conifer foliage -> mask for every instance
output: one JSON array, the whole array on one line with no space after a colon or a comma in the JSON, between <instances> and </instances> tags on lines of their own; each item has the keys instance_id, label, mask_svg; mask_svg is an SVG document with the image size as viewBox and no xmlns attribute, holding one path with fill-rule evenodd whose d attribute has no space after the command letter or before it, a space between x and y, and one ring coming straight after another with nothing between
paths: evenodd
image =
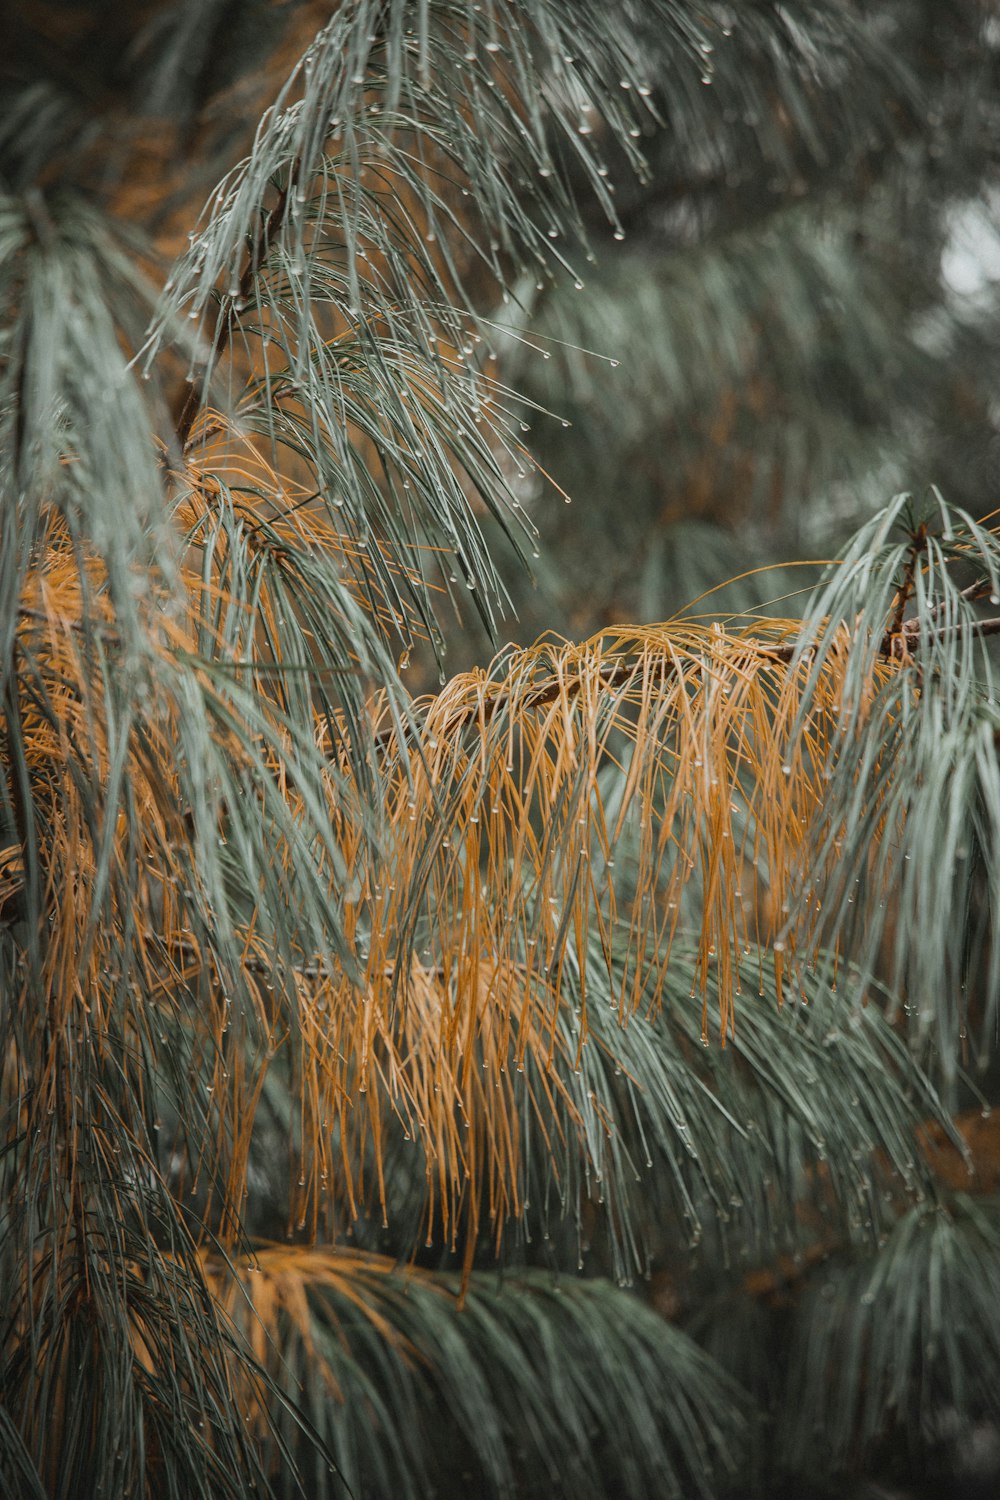
<instances>
[{"instance_id":1,"label":"conifer foliage","mask_svg":"<svg viewBox=\"0 0 1000 1500\"><path fill-rule=\"evenodd\" d=\"M866 167L915 131L917 73L886 38L893 7L646 0L348 0L85 7L55 0L20 7L0 69L0 1276L0 1481L24 1496L724 1496L805 1484L812 1468L883 1472L1000 1416L1000 1221L989 1197L955 1195L975 1163L953 1116L988 1074L1000 989L1000 775L994 657L1000 529L937 493L882 505L782 617L772 609L712 615L710 597L655 623L504 646L517 570L534 567L545 516L564 496L525 442L560 404L538 369L561 367L574 404L589 364L574 320L621 305L592 293L596 213L612 243L630 232L672 155L728 172L741 153L806 174L837 152ZM676 399L723 325L716 377L739 382L742 346L776 280L737 236L691 282L633 291L668 331ZM795 223L770 229L806 311L838 282L843 263ZM493 642L489 664L453 672L447 646L468 618ZM789 359L810 357L794 298L775 342ZM862 353L871 324L851 305ZM608 502L629 505L627 472Z\"/></svg>"}]
</instances>

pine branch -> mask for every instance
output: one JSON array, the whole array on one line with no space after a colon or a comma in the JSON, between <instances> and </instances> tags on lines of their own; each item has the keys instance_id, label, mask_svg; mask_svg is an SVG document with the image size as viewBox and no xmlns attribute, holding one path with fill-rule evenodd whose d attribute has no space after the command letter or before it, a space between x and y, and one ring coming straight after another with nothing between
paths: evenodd
<instances>
[{"instance_id":1,"label":"pine branch","mask_svg":"<svg viewBox=\"0 0 1000 1500\"><path fill-rule=\"evenodd\" d=\"M978 621L958 621L928 630L925 623L918 617L911 617L886 631L877 648L877 655L887 661L893 661L927 643L965 635L990 636L1000 633L1000 616ZM760 661L788 664L807 657L813 648L810 640L797 636L780 645L744 638L738 644L748 647L744 656L735 651L729 663L734 671L743 670ZM564 696L573 696L584 687L584 678L555 680L521 696L519 708L533 712L550 705ZM486 725L510 706L512 693L501 690L482 703L471 705L464 715L456 718L455 728L473 720ZM636 674L636 662L624 660L599 680L602 691L611 693L630 682ZM376 735L376 743L383 749L393 742L395 729ZM676 665L666 670L678 671Z\"/></svg>"},{"instance_id":2,"label":"pine branch","mask_svg":"<svg viewBox=\"0 0 1000 1500\"><path fill-rule=\"evenodd\" d=\"M260 222L241 274L236 292L223 294L212 347L204 368L206 373L215 367L228 346L240 314L250 300L256 277L265 261L269 250L284 225L292 191L297 175L296 163L287 181L280 190L277 200L268 214ZM178 419L176 432L177 444L182 457L191 445L191 431L203 399L203 393L193 381Z\"/></svg>"}]
</instances>

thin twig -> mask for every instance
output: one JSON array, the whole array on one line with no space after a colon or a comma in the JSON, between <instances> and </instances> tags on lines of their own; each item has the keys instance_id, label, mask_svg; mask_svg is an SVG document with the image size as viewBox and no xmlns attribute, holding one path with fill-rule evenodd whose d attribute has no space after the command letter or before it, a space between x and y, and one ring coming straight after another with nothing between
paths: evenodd
<instances>
[{"instance_id":1,"label":"thin twig","mask_svg":"<svg viewBox=\"0 0 1000 1500\"><path fill-rule=\"evenodd\" d=\"M992 617L986 620L970 621L958 621L926 630L919 618L912 618L904 622L899 630L887 632L880 643L879 655L898 658L901 653L900 647L910 650L924 642L962 636L967 630L986 636L1000 633L1000 617Z\"/></svg>"},{"instance_id":2,"label":"thin twig","mask_svg":"<svg viewBox=\"0 0 1000 1500\"><path fill-rule=\"evenodd\" d=\"M301 982L315 983L322 980L335 980L343 977L343 968L320 960L288 965L283 961L271 962L254 952L245 952L239 960L242 971L250 976L275 979L287 974ZM212 960L212 955L204 953L197 945L187 940L172 938L167 945L171 958L179 956L186 962L205 968ZM444 981L446 971L442 965L428 966L411 962L382 965L381 978L392 981L399 973L418 971L422 976Z\"/></svg>"}]
</instances>

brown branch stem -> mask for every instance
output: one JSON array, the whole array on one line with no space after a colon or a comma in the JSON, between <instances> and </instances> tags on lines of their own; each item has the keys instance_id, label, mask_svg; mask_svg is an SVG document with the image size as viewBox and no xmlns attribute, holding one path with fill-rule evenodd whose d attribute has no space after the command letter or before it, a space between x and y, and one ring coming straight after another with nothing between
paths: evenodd
<instances>
[{"instance_id":1,"label":"brown branch stem","mask_svg":"<svg viewBox=\"0 0 1000 1500\"><path fill-rule=\"evenodd\" d=\"M888 634L897 637L903 628L906 607L912 595L917 564L926 542L927 530L926 524L922 523L912 537L896 608Z\"/></svg>"}]
</instances>

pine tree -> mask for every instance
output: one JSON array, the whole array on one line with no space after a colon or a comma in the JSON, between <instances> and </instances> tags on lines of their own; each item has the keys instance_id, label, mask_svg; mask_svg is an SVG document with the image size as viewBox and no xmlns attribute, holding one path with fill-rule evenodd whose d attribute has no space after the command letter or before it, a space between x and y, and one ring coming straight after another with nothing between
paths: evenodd
<instances>
[{"instance_id":1,"label":"pine tree","mask_svg":"<svg viewBox=\"0 0 1000 1500\"><path fill-rule=\"evenodd\" d=\"M998 1419L1000 1229L981 1143L956 1113L989 1093L1000 966L991 917L1000 888L1000 720L993 690L1000 537L941 414L988 433L992 300L963 320L932 276L956 213L992 168L987 99L998 41L971 2L943 26L930 4L695 5L689 0L356 0L324 6L193 1L169 7L21 6L0 69L0 729L0 943L3 1139L1 1476L20 1495L771 1495L837 1474L906 1476ZM852 489L854 533L779 616L773 574L679 610L668 523L686 518L689 557L733 555L707 524L752 522L765 563L808 499L794 542L832 529ZM645 555L600 593L601 526ZM455 672L469 618L492 644L489 664ZM513 596L527 626L584 628L506 647ZM884 504L907 464L922 484ZM518 579L541 578L533 608Z\"/></svg>"}]
</instances>

